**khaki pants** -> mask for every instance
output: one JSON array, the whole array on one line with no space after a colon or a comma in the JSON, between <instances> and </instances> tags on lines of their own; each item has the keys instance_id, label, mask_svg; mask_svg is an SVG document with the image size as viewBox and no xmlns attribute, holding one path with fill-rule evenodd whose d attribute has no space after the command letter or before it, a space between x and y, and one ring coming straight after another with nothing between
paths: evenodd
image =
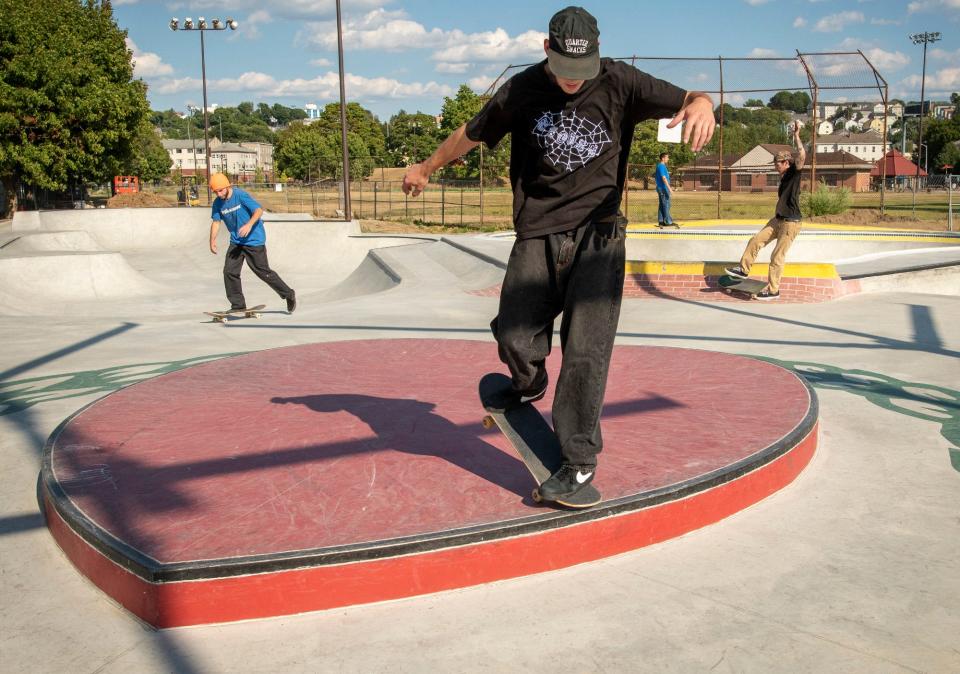
<instances>
[{"instance_id":1,"label":"khaki pants","mask_svg":"<svg viewBox=\"0 0 960 674\"><path fill-rule=\"evenodd\" d=\"M770 260L769 267L768 290L772 293L778 293L783 270L784 263L787 252L801 229L802 223L798 221L788 221L780 218L774 217L755 235L749 241L740 261L741 268L748 274L760 250L775 238L777 243Z\"/></svg>"}]
</instances>

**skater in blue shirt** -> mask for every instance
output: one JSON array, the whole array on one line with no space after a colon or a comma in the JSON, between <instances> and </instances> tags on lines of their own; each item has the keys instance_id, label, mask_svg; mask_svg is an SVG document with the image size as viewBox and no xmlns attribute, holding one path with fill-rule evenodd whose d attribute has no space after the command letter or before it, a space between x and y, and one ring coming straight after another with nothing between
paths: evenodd
<instances>
[{"instance_id":1,"label":"skater in blue shirt","mask_svg":"<svg viewBox=\"0 0 960 674\"><path fill-rule=\"evenodd\" d=\"M656 187L658 198L658 227L672 226L679 227L679 224L674 222L670 213L672 192L672 188L670 184L670 176L667 168L667 164L669 160L669 154L664 152L659 155L660 160L656 167L655 174Z\"/></svg>"},{"instance_id":2,"label":"skater in blue shirt","mask_svg":"<svg viewBox=\"0 0 960 674\"><path fill-rule=\"evenodd\" d=\"M218 195L212 206L210 238L210 251L214 254L218 253L216 239L222 221L230 233L230 244L227 250L223 271L224 284L231 311L245 310L246 306L241 284L240 273L245 259L255 275L266 283L285 300L288 313L292 313L297 307L296 293L269 267L266 248L266 235L262 220L263 208L246 191L232 186L226 175L217 172L210 177L210 188Z\"/></svg>"}]
</instances>

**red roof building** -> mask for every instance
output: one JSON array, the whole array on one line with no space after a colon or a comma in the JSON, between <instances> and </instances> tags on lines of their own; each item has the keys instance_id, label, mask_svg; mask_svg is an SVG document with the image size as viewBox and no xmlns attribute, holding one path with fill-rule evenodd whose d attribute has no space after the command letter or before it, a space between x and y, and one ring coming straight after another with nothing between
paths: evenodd
<instances>
[{"instance_id":1,"label":"red roof building","mask_svg":"<svg viewBox=\"0 0 960 674\"><path fill-rule=\"evenodd\" d=\"M884 156L884 157L876 162L870 173L871 177L880 177L884 175L891 177L901 176L914 177L917 175L917 165L909 160L900 152L894 149L890 149ZM918 174L922 177L927 176L927 172L921 168ZM883 162L886 162L885 173Z\"/></svg>"}]
</instances>

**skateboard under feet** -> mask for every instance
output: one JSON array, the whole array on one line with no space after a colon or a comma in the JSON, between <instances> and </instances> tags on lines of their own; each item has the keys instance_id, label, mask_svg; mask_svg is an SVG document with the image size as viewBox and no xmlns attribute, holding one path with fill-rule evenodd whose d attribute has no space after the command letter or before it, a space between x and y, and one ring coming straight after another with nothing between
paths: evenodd
<instances>
[{"instance_id":1,"label":"skateboard under feet","mask_svg":"<svg viewBox=\"0 0 960 674\"><path fill-rule=\"evenodd\" d=\"M748 299L753 299L756 295L767 287L767 282L754 279L743 279L729 275L723 275L718 278L717 283L724 292L733 295L739 294L746 295Z\"/></svg>"},{"instance_id":2,"label":"skateboard under feet","mask_svg":"<svg viewBox=\"0 0 960 674\"><path fill-rule=\"evenodd\" d=\"M212 317L215 322L225 323L232 318L261 318L261 310L265 308L265 305L258 305L256 306L240 310L217 311L211 312L203 312L204 314Z\"/></svg>"},{"instance_id":3,"label":"skateboard under feet","mask_svg":"<svg viewBox=\"0 0 960 674\"><path fill-rule=\"evenodd\" d=\"M572 508L588 508L601 502L601 495L593 485L589 484L571 497L556 501L546 501L540 493L539 486L558 470L562 464L561 446L553 430L533 404L524 404L517 408L502 412L491 410L486 403L492 396L510 387L512 379L500 373L491 373L484 376L479 382L479 397L487 413L481 423L486 430L497 426L517 452L538 486L532 490L533 501L555 503Z\"/></svg>"}]
</instances>

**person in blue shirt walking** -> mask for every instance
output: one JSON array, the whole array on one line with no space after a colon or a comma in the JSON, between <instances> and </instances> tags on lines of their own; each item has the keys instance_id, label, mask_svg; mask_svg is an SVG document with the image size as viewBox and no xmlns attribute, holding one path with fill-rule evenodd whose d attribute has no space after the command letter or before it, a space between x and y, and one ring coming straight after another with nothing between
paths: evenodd
<instances>
[{"instance_id":1,"label":"person in blue shirt walking","mask_svg":"<svg viewBox=\"0 0 960 674\"><path fill-rule=\"evenodd\" d=\"M288 313L293 313L297 305L296 294L269 265L266 248L266 234L262 219L263 210L259 203L244 190L232 186L227 176L221 173L211 175L209 186L217 195L212 206L212 219L210 233L210 250L214 255L218 253L216 239L222 221L230 233L230 244L227 250L223 270L224 284L231 311L245 310L246 306L241 283L240 274L244 259L256 276L266 283L285 300Z\"/></svg>"},{"instance_id":2,"label":"person in blue shirt walking","mask_svg":"<svg viewBox=\"0 0 960 674\"><path fill-rule=\"evenodd\" d=\"M674 222L670 213L672 192L672 188L670 184L670 176L667 168L667 164L669 160L669 154L664 152L659 155L660 160L656 167L655 174L656 187L658 196L658 227L672 226L679 227L679 224Z\"/></svg>"}]
</instances>

